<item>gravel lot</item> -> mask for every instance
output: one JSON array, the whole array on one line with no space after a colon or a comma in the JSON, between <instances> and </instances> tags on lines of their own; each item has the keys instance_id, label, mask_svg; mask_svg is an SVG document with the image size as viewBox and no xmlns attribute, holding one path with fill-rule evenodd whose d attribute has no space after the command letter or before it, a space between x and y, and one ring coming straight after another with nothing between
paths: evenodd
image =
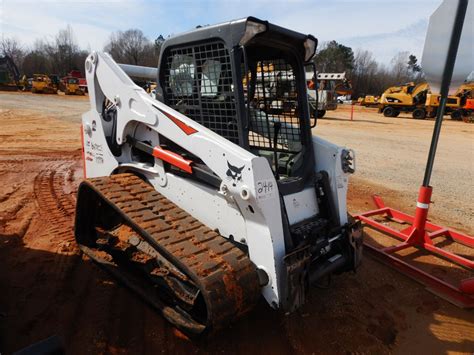
<instances>
[{"instance_id":1,"label":"gravel lot","mask_svg":"<svg viewBox=\"0 0 474 355\"><path fill-rule=\"evenodd\" d=\"M78 123L80 122L82 113L89 110L89 100L88 96L58 95L34 94L29 92L21 93L14 93L0 92L0 109L5 110L13 110L17 109L28 110L35 113L35 115L45 115L48 117L55 117Z\"/></svg>"},{"instance_id":2,"label":"gravel lot","mask_svg":"<svg viewBox=\"0 0 474 355\"><path fill-rule=\"evenodd\" d=\"M327 112L327 118L320 119L314 133L334 142L355 149L357 159L357 171L352 180L353 185L368 183L374 186L372 193L380 193L384 188L397 191L400 197L407 201L405 212L411 213L415 205L419 187L422 182L435 120L415 120L405 114L397 118L387 118L377 113L377 109L354 106L354 120L350 122L350 105L340 105L337 111ZM462 229L470 233L474 232L474 193L472 187L474 175L474 124L450 120L446 115L443 124L431 181L433 188L433 203L430 210L431 216L438 218L452 227Z\"/></svg>"}]
</instances>

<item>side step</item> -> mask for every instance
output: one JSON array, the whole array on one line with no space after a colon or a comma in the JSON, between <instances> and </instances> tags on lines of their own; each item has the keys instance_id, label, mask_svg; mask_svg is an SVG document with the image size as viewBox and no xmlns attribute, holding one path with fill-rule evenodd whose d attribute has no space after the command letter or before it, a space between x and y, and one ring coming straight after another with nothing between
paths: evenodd
<instances>
[{"instance_id":1,"label":"side step","mask_svg":"<svg viewBox=\"0 0 474 355\"><path fill-rule=\"evenodd\" d=\"M153 189L149 184L132 174L119 174L108 177L95 178L84 181L79 187L76 211L75 236L81 250L120 281L142 297L176 327L190 335L196 335L222 328L254 307L260 295L260 289L256 268L245 253L229 241L207 227Z\"/></svg>"}]
</instances>

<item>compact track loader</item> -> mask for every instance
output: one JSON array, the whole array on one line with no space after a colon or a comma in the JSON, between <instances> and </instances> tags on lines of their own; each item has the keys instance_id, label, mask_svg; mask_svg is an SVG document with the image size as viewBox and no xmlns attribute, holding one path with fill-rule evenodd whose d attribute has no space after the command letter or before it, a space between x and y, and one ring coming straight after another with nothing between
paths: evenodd
<instances>
[{"instance_id":1,"label":"compact track loader","mask_svg":"<svg viewBox=\"0 0 474 355\"><path fill-rule=\"evenodd\" d=\"M310 286L325 281L330 275L355 270L362 259L362 233L360 225L348 217L346 206L348 179L355 169L354 152L312 136L305 77L305 66L315 54L317 41L313 36L302 34L250 17L217 25L204 27L167 39L163 44L157 69L119 65L107 54L93 52L85 62L91 110L83 115L82 131L85 179L78 189L75 235L81 250L160 311L167 320L187 334L199 335L224 327L252 308L262 295L273 309L291 312L303 304ZM135 76L141 73L142 77L157 81L156 100L135 84L128 75Z\"/></svg>"}]
</instances>

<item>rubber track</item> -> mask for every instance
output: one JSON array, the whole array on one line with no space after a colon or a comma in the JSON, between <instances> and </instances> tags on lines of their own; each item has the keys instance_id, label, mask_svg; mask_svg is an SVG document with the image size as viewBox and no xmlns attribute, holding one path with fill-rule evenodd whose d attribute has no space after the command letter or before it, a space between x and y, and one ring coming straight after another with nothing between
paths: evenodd
<instances>
[{"instance_id":1,"label":"rubber track","mask_svg":"<svg viewBox=\"0 0 474 355\"><path fill-rule=\"evenodd\" d=\"M125 219L127 224L140 234L146 240L151 237L155 242L153 246L174 265L185 274L192 279L203 295L206 302L208 315L207 324L203 324L207 331L221 328L238 318L254 306L261 294L255 267L244 252L161 195L148 184L133 174L119 174L108 177L94 178L85 181L80 185L86 185L97 193L108 203L115 206Z\"/></svg>"}]
</instances>

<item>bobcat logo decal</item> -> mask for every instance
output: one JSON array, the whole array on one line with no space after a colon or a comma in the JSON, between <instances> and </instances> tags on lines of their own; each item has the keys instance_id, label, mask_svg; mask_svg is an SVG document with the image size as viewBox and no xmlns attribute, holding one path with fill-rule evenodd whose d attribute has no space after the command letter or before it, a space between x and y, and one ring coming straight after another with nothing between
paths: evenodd
<instances>
[{"instance_id":1,"label":"bobcat logo decal","mask_svg":"<svg viewBox=\"0 0 474 355\"><path fill-rule=\"evenodd\" d=\"M226 173L227 177L232 180L232 184L235 188L237 182L241 181L242 179L242 171L245 167L245 165L241 167L240 168L232 165L227 160L228 169Z\"/></svg>"}]
</instances>

